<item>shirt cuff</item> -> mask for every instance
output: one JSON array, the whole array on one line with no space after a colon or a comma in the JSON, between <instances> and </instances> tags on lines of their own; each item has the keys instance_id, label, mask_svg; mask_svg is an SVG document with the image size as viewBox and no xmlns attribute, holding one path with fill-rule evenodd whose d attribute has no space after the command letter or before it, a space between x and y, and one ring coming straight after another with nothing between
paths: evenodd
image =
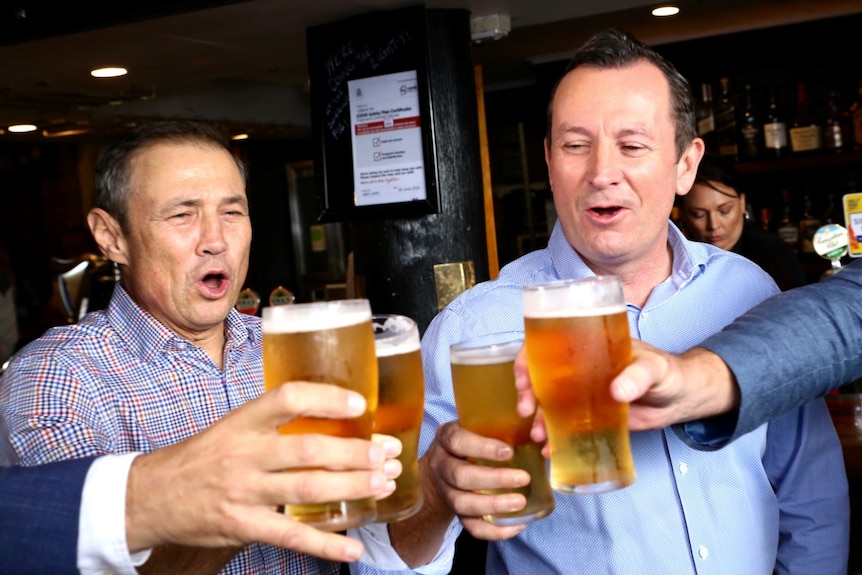
<instances>
[{"instance_id":1,"label":"shirt cuff","mask_svg":"<svg viewBox=\"0 0 862 575\"><path fill-rule=\"evenodd\" d=\"M151 556L151 548L130 555L126 541L125 508L127 480L132 461L141 453L134 452L118 455L107 455L97 458L88 470L83 489L80 510L77 565L82 575L95 575L109 571L116 575L137 575L135 567L143 564Z\"/></svg>"},{"instance_id":2,"label":"shirt cuff","mask_svg":"<svg viewBox=\"0 0 862 575\"><path fill-rule=\"evenodd\" d=\"M737 436L738 412L734 411L709 418L676 424L671 427L676 435L685 442L688 446L701 451L711 451L721 449Z\"/></svg>"},{"instance_id":3,"label":"shirt cuff","mask_svg":"<svg viewBox=\"0 0 862 575\"><path fill-rule=\"evenodd\" d=\"M451 571L454 557L455 545L457 538L461 531L460 522L456 519L451 523L446 532L440 549L435 557L427 564L411 570L401 558L391 545L389 537L387 524L372 524L356 529L348 530L347 534L361 541L366 549L359 562L382 571L410 572L425 575L448 575ZM367 569L358 569L363 574ZM351 573L356 572L351 567Z\"/></svg>"}]
</instances>

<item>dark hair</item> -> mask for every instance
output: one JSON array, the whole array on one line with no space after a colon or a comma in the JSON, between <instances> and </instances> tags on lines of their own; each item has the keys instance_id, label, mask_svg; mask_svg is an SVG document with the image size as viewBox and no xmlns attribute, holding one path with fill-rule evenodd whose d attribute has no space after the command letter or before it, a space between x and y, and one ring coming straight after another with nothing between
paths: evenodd
<instances>
[{"instance_id":1,"label":"dark hair","mask_svg":"<svg viewBox=\"0 0 862 575\"><path fill-rule=\"evenodd\" d=\"M621 68L630 66L641 61L646 61L656 66L664 75L670 86L671 116L675 124L675 145L678 159L696 136L695 105L689 82L673 65L658 53L627 33L616 29L609 29L596 34L586 41L574 54L563 73L551 91L547 113L547 137L550 142L552 126L552 111L555 94L562 79L571 71L582 66L588 66L600 69Z\"/></svg>"},{"instance_id":2,"label":"dark hair","mask_svg":"<svg viewBox=\"0 0 862 575\"><path fill-rule=\"evenodd\" d=\"M132 187L130 163L132 158L141 151L159 144L172 143L189 143L207 147L224 149L230 152L230 141L225 131L216 125L193 121L160 121L142 124L106 148L99 157L95 167L96 207L103 209L117 219L124 232L128 232L128 200L132 191ZM232 154L244 183L247 176L245 164L238 158Z\"/></svg>"},{"instance_id":3,"label":"dark hair","mask_svg":"<svg viewBox=\"0 0 862 575\"><path fill-rule=\"evenodd\" d=\"M698 167L695 183L705 184L709 186L711 182L717 182L735 190L738 196L742 191L739 186L739 180L737 172L733 164L720 156L712 154L707 154L702 159Z\"/></svg>"}]
</instances>

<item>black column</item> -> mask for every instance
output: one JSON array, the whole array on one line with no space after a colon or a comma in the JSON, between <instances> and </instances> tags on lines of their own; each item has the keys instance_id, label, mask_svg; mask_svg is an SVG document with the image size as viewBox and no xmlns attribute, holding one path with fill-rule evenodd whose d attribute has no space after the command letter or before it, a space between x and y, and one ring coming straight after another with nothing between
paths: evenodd
<instances>
[{"instance_id":1,"label":"black column","mask_svg":"<svg viewBox=\"0 0 862 575\"><path fill-rule=\"evenodd\" d=\"M477 104L471 49L469 11L428 9L427 14L427 57L433 114L433 143L436 149L440 213L410 218L353 222L353 240L356 274L364 278L366 294L375 312L404 314L415 318L422 333L438 310L433 266L440 263L473 261L476 282L488 280L488 261L486 243Z\"/></svg>"}]
</instances>

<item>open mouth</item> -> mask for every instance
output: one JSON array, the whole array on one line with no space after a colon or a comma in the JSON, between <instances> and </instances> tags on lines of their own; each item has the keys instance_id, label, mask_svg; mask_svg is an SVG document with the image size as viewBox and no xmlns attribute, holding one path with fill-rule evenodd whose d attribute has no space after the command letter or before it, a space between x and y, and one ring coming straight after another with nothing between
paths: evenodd
<instances>
[{"instance_id":1,"label":"open mouth","mask_svg":"<svg viewBox=\"0 0 862 575\"><path fill-rule=\"evenodd\" d=\"M221 273L209 273L211 274L206 274L202 280L202 283L210 289L217 290L221 288L223 284L226 280L226 276Z\"/></svg>"},{"instance_id":2,"label":"open mouth","mask_svg":"<svg viewBox=\"0 0 862 575\"><path fill-rule=\"evenodd\" d=\"M621 208L617 206L612 207L601 207L591 208L591 212L592 211L598 215L604 217L611 216L615 214L621 210Z\"/></svg>"}]
</instances>

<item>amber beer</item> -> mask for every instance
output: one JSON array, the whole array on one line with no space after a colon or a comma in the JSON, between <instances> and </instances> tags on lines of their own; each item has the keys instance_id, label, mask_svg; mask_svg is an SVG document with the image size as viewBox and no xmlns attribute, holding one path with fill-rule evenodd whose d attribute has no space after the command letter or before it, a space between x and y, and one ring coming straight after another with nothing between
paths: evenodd
<instances>
[{"instance_id":1,"label":"amber beer","mask_svg":"<svg viewBox=\"0 0 862 575\"><path fill-rule=\"evenodd\" d=\"M369 301L364 299L354 299L268 307L263 309L263 359L265 388L269 390L289 381L306 381L333 384L359 392L367 399L367 412L360 417L342 420L311 417L300 417L280 427L279 431L284 434L316 433L342 437L370 439L378 395L378 372ZM373 521L376 516L376 505L373 497L356 500L310 505L284 505L284 512L295 519L325 530L341 531Z\"/></svg>"},{"instance_id":2,"label":"amber beer","mask_svg":"<svg viewBox=\"0 0 862 575\"><path fill-rule=\"evenodd\" d=\"M626 308L619 279L612 275L584 279L561 281L539 286L527 286L524 291L525 340L530 379L545 420L549 442L551 466L551 483L558 492L599 493L628 486L634 482L636 477L630 449L628 426L628 405L616 402L610 394L610 382L631 360L631 345Z\"/></svg>"},{"instance_id":3,"label":"amber beer","mask_svg":"<svg viewBox=\"0 0 862 575\"><path fill-rule=\"evenodd\" d=\"M516 413L517 395L514 380L514 360L523 343L523 335L517 332L496 334L467 340L451 346L450 357L454 395L460 424L463 428L485 437L495 438L513 447L513 458L507 461L474 460L476 464L501 468L520 468L530 473L530 483L523 488L480 491L487 494L520 493L527 499L526 506L518 511L484 516L485 520L496 525L519 525L544 517L553 511L555 503L547 473L547 466L539 445L529 437L533 418L522 418Z\"/></svg>"},{"instance_id":4,"label":"amber beer","mask_svg":"<svg viewBox=\"0 0 862 575\"><path fill-rule=\"evenodd\" d=\"M377 502L377 522L386 523L403 519L412 515L422 506L423 500L419 478L418 455L419 433L422 421L424 405L424 378L418 329L416 322L407 316L392 314L373 315L373 323L379 374L379 398L373 426L374 432L394 436L402 442L402 452L398 459L402 464L402 472L396 481L396 490L388 497Z\"/></svg>"}]
</instances>

